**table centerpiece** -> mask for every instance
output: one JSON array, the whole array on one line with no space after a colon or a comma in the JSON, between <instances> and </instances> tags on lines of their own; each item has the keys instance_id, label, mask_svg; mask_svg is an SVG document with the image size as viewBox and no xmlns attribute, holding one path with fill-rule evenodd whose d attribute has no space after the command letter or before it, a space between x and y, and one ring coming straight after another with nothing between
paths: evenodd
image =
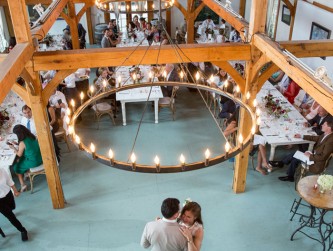
<instances>
[{"instance_id":1,"label":"table centerpiece","mask_svg":"<svg viewBox=\"0 0 333 251\"><path fill-rule=\"evenodd\" d=\"M328 175L325 174L321 175L320 175L317 180L317 183L319 187L320 193L325 193L325 191L329 191L332 190L333 186L333 177L332 175Z\"/></svg>"}]
</instances>

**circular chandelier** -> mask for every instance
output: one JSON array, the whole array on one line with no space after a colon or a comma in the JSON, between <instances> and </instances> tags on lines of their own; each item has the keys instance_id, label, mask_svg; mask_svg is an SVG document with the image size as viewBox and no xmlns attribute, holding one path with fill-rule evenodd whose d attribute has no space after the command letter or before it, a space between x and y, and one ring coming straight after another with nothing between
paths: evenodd
<instances>
[{"instance_id":1,"label":"circular chandelier","mask_svg":"<svg viewBox=\"0 0 333 251\"><path fill-rule=\"evenodd\" d=\"M162 0L158 1L154 0L96 0L95 3L96 7L100 10L104 12L122 14L130 13L137 14L149 13L150 12L156 13L160 11L163 12L172 7L174 3L174 0Z\"/></svg>"},{"instance_id":2,"label":"circular chandelier","mask_svg":"<svg viewBox=\"0 0 333 251\"><path fill-rule=\"evenodd\" d=\"M249 93L246 94L246 100L244 103L237 93L234 95L230 94L224 90L210 86L193 83L183 82L168 82L162 81L160 82L148 82L136 84L125 85L108 91L104 91L97 95L92 97L80 106L73 114L71 118L67 120L68 126L68 131L77 147L81 150L85 152L87 156L102 163L122 170L142 172L153 173L168 173L175 172L190 171L215 165L235 156L243 150L248 145L253 141L253 136L257 129L257 124L260 123L252 109L248 104L250 97ZM244 138L240 133L237 138L237 142L234 147L227 141L224 147L225 152L212 157L208 147L203 156L202 161L192 162L187 162L185 157L182 153L179 158L179 165L163 165L160 161L158 155L152 156L155 164L153 165L137 163L134 150L128 154L130 161L126 162L118 160L114 153L114 149L111 149L105 154L98 153L94 142L91 142L89 146L84 144L81 139L82 137L75 132L75 124L77 119L84 109L98 100L106 97L117 92L144 87L152 87L154 86L174 86L194 88L201 90L215 93L224 96L233 100L249 113L251 118L252 128L250 133ZM83 92L80 97L83 101ZM76 106L71 102L72 107ZM256 102L254 101L254 107Z\"/></svg>"}]
</instances>

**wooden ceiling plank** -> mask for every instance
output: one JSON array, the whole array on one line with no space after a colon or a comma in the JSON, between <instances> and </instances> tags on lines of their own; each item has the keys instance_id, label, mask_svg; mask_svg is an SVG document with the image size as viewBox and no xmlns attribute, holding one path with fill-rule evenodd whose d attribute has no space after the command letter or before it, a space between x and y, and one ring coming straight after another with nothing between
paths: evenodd
<instances>
[{"instance_id":1,"label":"wooden ceiling plank","mask_svg":"<svg viewBox=\"0 0 333 251\"><path fill-rule=\"evenodd\" d=\"M25 65L31 58L33 54L34 50L33 46L28 43L22 43L16 45L13 49L7 56L5 60L0 64L0 103L2 103L8 93L25 66Z\"/></svg>"},{"instance_id":2,"label":"wooden ceiling plank","mask_svg":"<svg viewBox=\"0 0 333 251\"><path fill-rule=\"evenodd\" d=\"M49 70L77 69L84 67L90 68L94 67L111 66L130 66L138 63L138 58L143 58L141 65L155 64L191 62L216 61L235 60L249 60L250 56L250 46L247 44L209 44L202 45L198 44L182 45L179 46L181 50L181 58L175 53L175 49L170 45L166 45L159 50L159 47L151 47L146 54L147 46L138 47L134 53L132 48L110 48L60 51L46 52L36 52L33 57L34 71ZM159 61L155 62L158 57Z\"/></svg>"},{"instance_id":3,"label":"wooden ceiling plank","mask_svg":"<svg viewBox=\"0 0 333 251\"><path fill-rule=\"evenodd\" d=\"M283 52L274 41L271 41L269 37L261 34L255 34L253 38L254 44L262 53L267 55L272 61L301 87L308 93L321 105L331 114L333 114L333 90L315 78L309 73L302 68L299 63L298 63L283 53Z\"/></svg>"}]
</instances>

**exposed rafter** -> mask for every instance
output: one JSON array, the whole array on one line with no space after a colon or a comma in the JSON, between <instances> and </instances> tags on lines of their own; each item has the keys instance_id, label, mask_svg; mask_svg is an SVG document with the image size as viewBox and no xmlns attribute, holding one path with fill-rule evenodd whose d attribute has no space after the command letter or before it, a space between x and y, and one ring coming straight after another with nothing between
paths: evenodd
<instances>
[{"instance_id":1,"label":"exposed rafter","mask_svg":"<svg viewBox=\"0 0 333 251\"><path fill-rule=\"evenodd\" d=\"M115 48L93 49L45 52L36 52L33 57L34 67L33 65L35 71L46 70L52 70L75 69L85 67L99 67L108 65L117 66L123 65L130 66L138 63L137 58L143 58L141 63L142 65L161 63L161 64L168 63L194 62L211 61L238 60L250 60L250 46L247 44L229 44L208 44L202 45L198 44L180 45L179 46L182 51L181 58L175 53L175 49L170 45L167 45L161 48L155 46L150 48L148 53L146 53L147 47L143 46L139 47L134 53L132 48Z\"/></svg>"},{"instance_id":2,"label":"exposed rafter","mask_svg":"<svg viewBox=\"0 0 333 251\"><path fill-rule=\"evenodd\" d=\"M312 97L330 113L333 114L333 90L315 78L311 74L306 71L296 62L290 59L277 44L268 37L264 35L260 34L255 34L253 38L254 44L259 50L269 58L282 70L300 86L308 93L310 93Z\"/></svg>"},{"instance_id":3,"label":"exposed rafter","mask_svg":"<svg viewBox=\"0 0 333 251\"><path fill-rule=\"evenodd\" d=\"M308 57L318 57L329 56L333 56L333 41L331 40L314 40L316 41L310 40L302 40L298 41L295 40L291 41L280 41L279 43L281 48L283 48L287 50L299 58Z\"/></svg>"}]
</instances>

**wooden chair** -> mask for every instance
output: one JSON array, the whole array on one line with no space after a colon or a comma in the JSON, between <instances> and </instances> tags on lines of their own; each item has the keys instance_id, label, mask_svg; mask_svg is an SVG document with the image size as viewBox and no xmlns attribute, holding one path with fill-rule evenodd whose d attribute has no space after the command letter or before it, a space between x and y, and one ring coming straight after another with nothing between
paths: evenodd
<instances>
[{"instance_id":1,"label":"wooden chair","mask_svg":"<svg viewBox=\"0 0 333 251\"><path fill-rule=\"evenodd\" d=\"M58 139L63 139L67 145L69 152L71 151L70 148L68 139L65 129L63 127L63 119L59 119L58 122L60 126L58 131L55 134L54 132L55 137L58 141Z\"/></svg>"},{"instance_id":2,"label":"wooden chair","mask_svg":"<svg viewBox=\"0 0 333 251\"><path fill-rule=\"evenodd\" d=\"M170 108L171 112L172 110L172 116L174 121L175 119L175 97L176 93L179 88L178 86L174 86L173 88L171 97L164 97L159 99L158 104L159 112L160 110L160 108L166 108L164 107Z\"/></svg>"},{"instance_id":3,"label":"wooden chair","mask_svg":"<svg viewBox=\"0 0 333 251\"><path fill-rule=\"evenodd\" d=\"M113 108L111 104L113 100L112 100L108 102L105 100L100 100L100 102L94 102L93 106L92 104L92 109L94 110L97 121L98 128L99 130L99 121L102 115L109 115L113 123L114 126L115 124L114 117ZM94 95L89 92L91 91L88 91L88 96L91 97ZM114 106L116 106L115 102L114 101Z\"/></svg>"},{"instance_id":4,"label":"wooden chair","mask_svg":"<svg viewBox=\"0 0 333 251\"><path fill-rule=\"evenodd\" d=\"M33 182L35 177L39 175L45 175L45 170L43 164L39 166L34 168L30 168L27 174L28 174L29 180L30 180L31 190L31 195L33 192Z\"/></svg>"}]
</instances>

